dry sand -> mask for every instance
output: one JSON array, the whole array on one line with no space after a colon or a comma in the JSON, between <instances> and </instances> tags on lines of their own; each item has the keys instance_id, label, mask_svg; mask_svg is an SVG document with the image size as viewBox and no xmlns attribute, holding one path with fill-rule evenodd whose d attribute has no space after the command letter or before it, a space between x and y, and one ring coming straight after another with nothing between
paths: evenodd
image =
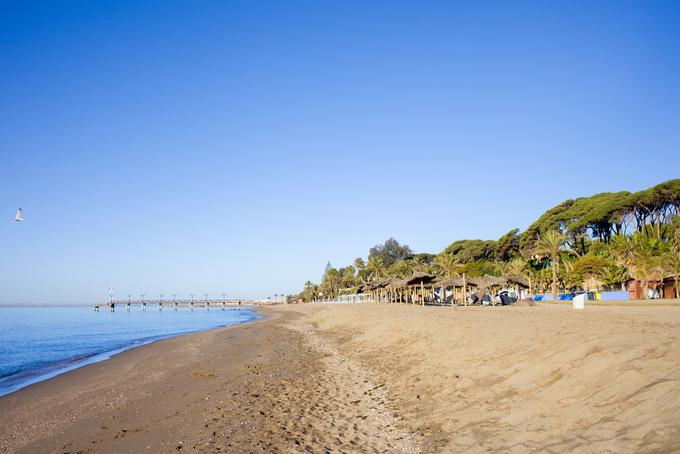
<instances>
[{"instance_id":1,"label":"dry sand","mask_svg":"<svg viewBox=\"0 0 680 454\"><path fill-rule=\"evenodd\" d=\"M437 308L391 305L323 305L289 306L265 310L271 317L254 323L160 341L30 387L0 399L0 452L17 452L335 452L680 452L680 307L590 307L576 312L564 305L545 305L531 307Z\"/></svg>"}]
</instances>

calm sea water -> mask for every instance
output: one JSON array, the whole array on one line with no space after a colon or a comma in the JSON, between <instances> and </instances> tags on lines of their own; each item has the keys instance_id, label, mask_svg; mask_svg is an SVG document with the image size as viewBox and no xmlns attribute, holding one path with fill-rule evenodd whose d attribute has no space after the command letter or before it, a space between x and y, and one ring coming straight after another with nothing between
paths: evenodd
<instances>
[{"instance_id":1,"label":"calm sea water","mask_svg":"<svg viewBox=\"0 0 680 454\"><path fill-rule=\"evenodd\" d=\"M250 308L233 309L203 308L159 311L151 307L144 312L134 307L129 313L121 308L112 313L102 308L102 312L94 312L91 307L0 307L0 396L29 385L87 364L107 359L112 355L133 347L167 337L255 320L260 317Z\"/></svg>"}]
</instances>

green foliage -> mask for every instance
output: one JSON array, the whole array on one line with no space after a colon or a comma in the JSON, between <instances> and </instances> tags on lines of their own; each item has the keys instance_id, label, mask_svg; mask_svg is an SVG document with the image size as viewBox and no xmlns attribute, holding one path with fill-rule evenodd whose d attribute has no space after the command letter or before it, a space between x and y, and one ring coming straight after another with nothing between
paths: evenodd
<instances>
[{"instance_id":1,"label":"green foliage","mask_svg":"<svg viewBox=\"0 0 680 454\"><path fill-rule=\"evenodd\" d=\"M379 258L384 266L388 267L398 260L409 258L413 255L413 253L408 245L400 245L398 241L393 238L388 238L383 244L379 244L370 249L369 254L369 263L371 258Z\"/></svg>"},{"instance_id":2,"label":"green foliage","mask_svg":"<svg viewBox=\"0 0 680 454\"><path fill-rule=\"evenodd\" d=\"M385 277L406 278L418 271L434 273L442 277L454 277L464 274L473 277L487 274L525 278L535 291L546 291L550 286L555 294L559 284L578 288L593 277L608 286L620 285L629 278L640 279L644 284L657 285L664 276L680 273L680 179L673 179L639 192L608 192L567 200L546 211L521 234L518 228L509 231L497 240L455 240L439 254L422 253L414 254L411 249L392 238L371 248L366 262L361 258L354 259L353 265L336 269L328 262L319 286L307 282L301 296L307 301L317 298L320 291L327 297L332 297L341 292L351 291L361 284Z\"/></svg>"},{"instance_id":3,"label":"green foliage","mask_svg":"<svg viewBox=\"0 0 680 454\"><path fill-rule=\"evenodd\" d=\"M625 267L617 265L613 263L609 263L607 267L602 269L599 276L602 281L604 285L610 286L619 285L625 282L629 277L628 271Z\"/></svg>"},{"instance_id":4,"label":"green foliage","mask_svg":"<svg viewBox=\"0 0 680 454\"><path fill-rule=\"evenodd\" d=\"M612 263L604 258L596 256L584 256L571 263L571 268L568 273L566 273L565 283L570 287L581 287L587 278L601 278L603 272L609 268Z\"/></svg>"},{"instance_id":5,"label":"green foliage","mask_svg":"<svg viewBox=\"0 0 680 454\"><path fill-rule=\"evenodd\" d=\"M607 260L597 256L585 256L576 260L573 264L573 268L572 273L587 277L599 276L603 270L610 266L612 264Z\"/></svg>"},{"instance_id":6,"label":"green foliage","mask_svg":"<svg viewBox=\"0 0 680 454\"><path fill-rule=\"evenodd\" d=\"M357 285L355 272L355 268L351 265L339 269L340 281L340 288L345 289L353 287Z\"/></svg>"},{"instance_id":7,"label":"green foliage","mask_svg":"<svg viewBox=\"0 0 680 454\"><path fill-rule=\"evenodd\" d=\"M443 252L437 256L434 262L435 268L439 275L449 278L457 277L460 273L461 265L460 261L452 254Z\"/></svg>"},{"instance_id":8,"label":"green foliage","mask_svg":"<svg viewBox=\"0 0 680 454\"><path fill-rule=\"evenodd\" d=\"M519 229L514 229L499 238L495 246L494 253L494 259L505 262L520 255L520 245L521 235L519 235Z\"/></svg>"},{"instance_id":9,"label":"green foliage","mask_svg":"<svg viewBox=\"0 0 680 454\"><path fill-rule=\"evenodd\" d=\"M519 257L507 262L501 262L502 266L502 275L508 277L527 277L530 266L528 262L524 258Z\"/></svg>"},{"instance_id":10,"label":"green foliage","mask_svg":"<svg viewBox=\"0 0 680 454\"><path fill-rule=\"evenodd\" d=\"M367 264L367 268L369 272L369 276L373 279L378 279L384 277L386 273L386 267L381 257L377 256L369 257Z\"/></svg>"},{"instance_id":11,"label":"green foliage","mask_svg":"<svg viewBox=\"0 0 680 454\"><path fill-rule=\"evenodd\" d=\"M486 275L494 275L498 274L498 269L493 262L486 260L478 260L480 261L468 262L466 263L459 268L459 274L466 274L466 276L475 277L480 277Z\"/></svg>"},{"instance_id":12,"label":"green foliage","mask_svg":"<svg viewBox=\"0 0 680 454\"><path fill-rule=\"evenodd\" d=\"M674 179L636 193L623 192L611 193L602 193L591 196L565 201L547 211L532 224L522 236L520 247L524 249L531 248L542 233L552 230L565 234L572 249L581 255L587 253L585 241L590 237L609 242L612 237L631 229L649 234L653 233L659 238L665 235L670 218L680 210L680 179Z\"/></svg>"},{"instance_id":13,"label":"green foliage","mask_svg":"<svg viewBox=\"0 0 680 454\"><path fill-rule=\"evenodd\" d=\"M411 260L418 263L423 264L429 267L433 265L435 260L437 256L437 254L425 253L420 253L412 255Z\"/></svg>"},{"instance_id":14,"label":"green foliage","mask_svg":"<svg viewBox=\"0 0 680 454\"><path fill-rule=\"evenodd\" d=\"M566 236L555 230L550 230L540 235L537 240L534 247L534 251L537 255L545 257L550 259L552 272L552 295L554 301L557 293L560 254L563 249L564 244L566 240Z\"/></svg>"},{"instance_id":15,"label":"green foliage","mask_svg":"<svg viewBox=\"0 0 680 454\"><path fill-rule=\"evenodd\" d=\"M302 299L306 302L310 302L315 300L316 296L318 293L318 287L308 280L304 285L304 289L301 295Z\"/></svg>"},{"instance_id":16,"label":"green foliage","mask_svg":"<svg viewBox=\"0 0 680 454\"><path fill-rule=\"evenodd\" d=\"M667 235L670 249L677 253L680 253L680 215L675 214L671 218L671 222L669 223L668 236Z\"/></svg>"},{"instance_id":17,"label":"green foliage","mask_svg":"<svg viewBox=\"0 0 680 454\"><path fill-rule=\"evenodd\" d=\"M410 276L413 274L411 264L408 260L399 260L391 265L387 270L387 274L392 277L399 278L405 278Z\"/></svg>"},{"instance_id":18,"label":"green foliage","mask_svg":"<svg viewBox=\"0 0 680 454\"><path fill-rule=\"evenodd\" d=\"M491 260L493 257L496 245L496 241L490 240L460 240L454 242L445 249L443 253L451 254L459 261L462 263L466 263L481 260Z\"/></svg>"},{"instance_id":19,"label":"green foliage","mask_svg":"<svg viewBox=\"0 0 680 454\"><path fill-rule=\"evenodd\" d=\"M541 217L529 226L522 236L520 243L521 249L532 249L542 233L553 230L554 231L562 232L566 231L570 217L568 211L574 204L574 200L567 200L545 212Z\"/></svg>"}]
</instances>

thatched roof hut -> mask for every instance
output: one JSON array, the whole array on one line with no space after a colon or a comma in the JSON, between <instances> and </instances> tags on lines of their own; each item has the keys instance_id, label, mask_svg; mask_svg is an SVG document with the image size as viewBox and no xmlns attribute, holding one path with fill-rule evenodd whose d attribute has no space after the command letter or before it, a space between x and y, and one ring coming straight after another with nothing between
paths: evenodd
<instances>
[{"instance_id":1,"label":"thatched roof hut","mask_svg":"<svg viewBox=\"0 0 680 454\"><path fill-rule=\"evenodd\" d=\"M393 290L394 290L405 287L407 285L408 279L400 279L392 278L391 282L390 283L387 287L388 289Z\"/></svg>"},{"instance_id":2,"label":"thatched roof hut","mask_svg":"<svg viewBox=\"0 0 680 454\"><path fill-rule=\"evenodd\" d=\"M404 285L408 286L415 285L431 285L436 281L436 276L428 273L418 272L409 278L405 279Z\"/></svg>"},{"instance_id":3,"label":"thatched roof hut","mask_svg":"<svg viewBox=\"0 0 680 454\"><path fill-rule=\"evenodd\" d=\"M489 275L486 275L481 278L479 278L478 287L483 288L487 288L495 286L499 286L501 287L506 285L506 280L501 278Z\"/></svg>"},{"instance_id":4,"label":"thatched roof hut","mask_svg":"<svg viewBox=\"0 0 680 454\"><path fill-rule=\"evenodd\" d=\"M464 285L463 279L462 277L458 277L456 278L446 279L442 279L434 283L438 286L445 287L463 287Z\"/></svg>"},{"instance_id":5,"label":"thatched roof hut","mask_svg":"<svg viewBox=\"0 0 680 454\"><path fill-rule=\"evenodd\" d=\"M467 277L464 279L461 277L450 279L441 279L435 282L435 285L443 287L475 287L486 288L494 286L505 286L507 281L504 279L489 275L487 275L480 277Z\"/></svg>"},{"instance_id":6,"label":"thatched roof hut","mask_svg":"<svg viewBox=\"0 0 680 454\"><path fill-rule=\"evenodd\" d=\"M506 278L506 280L509 285L517 285L524 288L528 288L530 287L529 283L527 279L521 276L510 276Z\"/></svg>"},{"instance_id":7,"label":"thatched roof hut","mask_svg":"<svg viewBox=\"0 0 680 454\"><path fill-rule=\"evenodd\" d=\"M385 278L383 279L377 279L366 284L365 289L366 290L375 290L387 287L392 281L392 278Z\"/></svg>"}]
</instances>

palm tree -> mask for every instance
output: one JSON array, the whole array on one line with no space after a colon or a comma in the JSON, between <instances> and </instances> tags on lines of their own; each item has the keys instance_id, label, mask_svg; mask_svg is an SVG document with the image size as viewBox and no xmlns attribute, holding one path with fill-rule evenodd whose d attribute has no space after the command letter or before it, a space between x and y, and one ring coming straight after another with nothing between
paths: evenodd
<instances>
[{"instance_id":1,"label":"palm tree","mask_svg":"<svg viewBox=\"0 0 680 454\"><path fill-rule=\"evenodd\" d=\"M330 268L326 273L323 281L320 286L324 292L324 295L329 299L333 299L337 295L337 291L340 286L340 280L341 276L338 270L334 268Z\"/></svg>"},{"instance_id":2,"label":"palm tree","mask_svg":"<svg viewBox=\"0 0 680 454\"><path fill-rule=\"evenodd\" d=\"M504 264L503 265L502 273L504 277L520 276L524 276L527 268L527 261L521 258L516 258Z\"/></svg>"},{"instance_id":3,"label":"palm tree","mask_svg":"<svg viewBox=\"0 0 680 454\"><path fill-rule=\"evenodd\" d=\"M652 257L644 254L639 254L632 259L629 269L629 273L633 279L640 281L642 289L643 300L648 298L648 283L654 279L655 271L655 265L653 262Z\"/></svg>"},{"instance_id":4,"label":"palm tree","mask_svg":"<svg viewBox=\"0 0 680 454\"><path fill-rule=\"evenodd\" d=\"M544 233L539 237L535 247L535 252L540 255L550 258L552 271L552 296L554 302L557 298L557 278L558 276L560 252L562 252L566 237L562 234L553 230Z\"/></svg>"},{"instance_id":5,"label":"palm tree","mask_svg":"<svg viewBox=\"0 0 680 454\"><path fill-rule=\"evenodd\" d=\"M679 286L680 272L680 251L674 251L670 252L664 256L664 263L667 271L673 276L674 281L675 299L680 298L680 290Z\"/></svg>"},{"instance_id":6,"label":"palm tree","mask_svg":"<svg viewBox=\"0 0 680 454\"><path fill-rule=\"evenodd\" d=\"M616 261L618 265L627 267L632 273L635 273L634 268L642 263L641 260L641 256L647 256L648 249L644 247L644 242L640 240L640 235L636 234L632 236L628 236L623 234L620 234L612 238L611 243L611 249Z\"/></svg>"},{"instance_id":7,"label":"palm tree","mask_svg":"<svg viewBox=\"0 0 680 454\"><path fill-rule=\"evenodd\" d=\"M381 278L385 275L385 268L382 259L379 257L374 256L369 258L367 265L371 278L375 280Z\"/></svg>"},{"instance_id":8,"label":"palm tree","mask_svg":"<svg viewBox=\"0 0 680 454\"><path fill-rule=\"evenodd\" d=\"M459 276L459 271L462 265L458 259L454 255L450 253L443 252L435 257L435 267L438 268L445 277L450 279Z\"/></svg>"},{"instance_id":9,"label":"palm tree","mask_svg":"<svg viewBox=\"0 0 680 454\"><path fill-rule=\"evenodd\" d=\"M353 266L349 266L342 269L342 273L340 277L340 284L342 288L350 288L355 286L356 284L355 270Z\"/></svg>"},{"instance_id":10,"label":"palm tree","mask_svg":"<svg viewBox=\"0 0 680 454\"><path fill-rule=\"evenodd\" d=\"M412 274L418 272L420 272L425 273L429 271L428 266L424 259L417 257L413 259L408 261Z\"/></svg>"},{"instance_id":11,"label":"palm tree","mask_svg":"<svg viewBox=\"0 0 680 454\"><path fill-rule=\"evenodd\" d=\"M561 279L564 288L570 287L569 288L581 286L584 284L580 279L574 279L576 278L570 274L574 271L574 266L573 262L564 258L561 258L561 262L563 266L564 270Z\"/></svg>"},{"instance_id":12,"label":"palm tree","mask_svg":"<svg viewBox=\"0 0 680 454\"><path fill-rule=\"evenodd\" d=\"M669 243L671 250L677 253L680 253L680 226L676 227L675 227L672 233ZM675 220L680 219L679 217L674 218L677 219Z\"/></svg>"},{"instance_id":13,"label":"palm tree","mask_svg":"<svg viewBox=\"0 0 680 454\"><path fill-rule=\"evenodd\" d=\"M318 287L310 281L306 281L304 285L303 295L303 299L307 302L313 301L315 297L318 292Z\"/></svg>"},{"instance_id":14,"label":"palm tree","mask_svg":"<svg viewBox=\"0 0 680 454\"><path fill-rule=\"evenodd\" d=\"M518 257L502 265L502 274L504 278L515 277L521 277L527 279L529 287L529 295L533 294L533 286L534 276L527 260L520 257Z\"/></svg>"},{"instance_id":15,"label":"palm tree","mask_svg":"<svg viewBox=\"0 0 680 454\"><path fill-rule=\"evenodd\" d=\"M407 260L398 260L388 267L387 272L386 270L387 275L394 277L400 278L404 278L412 276L412 271L411 266Z\"/></svg>"},{"instance_id":16,"label":"palm tree","mask_svg":"<svg viewBox=\"0 0 680 454\"><path fill-rule=\"evenodd\" d=\"M541 268L537 273L537 280L540 291L543 293L547 292L548 287L547 283L552 279L550 275L552 271L546 268Z\"/></svg>"},{"instance_id":17,"label":"palm tree","mask_svg":"<svg viewBox=\"0 0 680 454\"><path fill-rule=\"evenodd\" d=\"M649 282L655 282L663 279L663 264L660 257L668 246L663 241L640 232L638 232L630 236L618 235L612 239L612 250L619 264L624 265L628 268L630 277L641 282L642 288L643 298L647 299L647 291ZM653 286L657 287L656 282Z\"/></svg>"},{"instance_id":18,"label":"palm tree","mask_svg":"<svg viewBox=\"0 0 680 454\"><path fill-rule=\"evenodd\" d=\"M629 276L628 271L625 267L616 265L617 264L612 264L601 271L599 275L605 285L610 287L616 284L621 285L621 291L625 290L624 284Z\"/></svg>"}]
</instances>

